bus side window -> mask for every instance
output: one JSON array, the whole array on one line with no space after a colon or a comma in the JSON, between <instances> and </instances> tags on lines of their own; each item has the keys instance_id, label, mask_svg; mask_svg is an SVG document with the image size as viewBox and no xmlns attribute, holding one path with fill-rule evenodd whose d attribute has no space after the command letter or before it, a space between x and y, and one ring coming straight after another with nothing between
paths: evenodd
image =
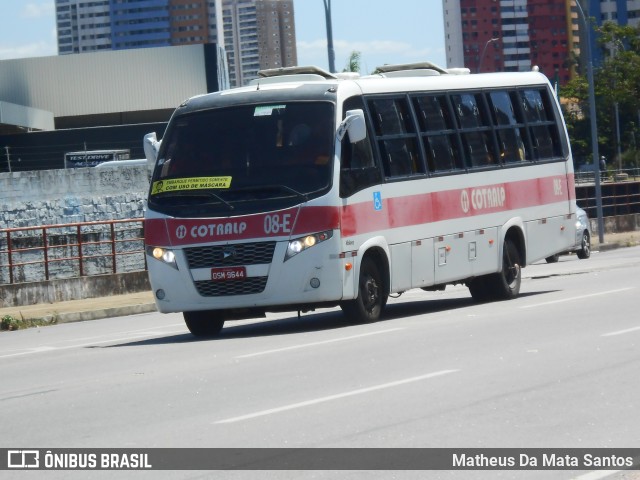
<instances>
[{"instance_id":1,"label":"bus side window","mask_svg":"<svg viewBox=\"0 0 640 480\"><path fill-rule=\"evenodd\" d=\"M408 108L404 99L378 99L371 102L372 110L374 114L374 122L375 132L377 136L412 133L413 129L411 123L410 114Z\"/></svg>"},{"instance_id":2,"label":"bus side window","mask_svg":"<svg viewBox=\"0 0 640 480\"><path fill-rule=\"evenodd\" d=\"M420 156L416 133L407 99L404 96L400 98L384 98L371 100L369 104L372 115L377 143L386 177L390 178L425 173L425 167Z\"/></svg>"},{"instance_id":3,"label":"bus side window","mask_svg":"<svg viewBox=\"0 0 640 480\"><path fill-rule=\"evenodd\" d=\"M382 179L380 170L376 162L372 151L370 134L364 139L355 143L351 143L348 132L343 139L341 145L340 196L344 198L348 197L357 192L368 187L381 183ZM354 97L347 100L343 106L343 112L356 109L365 109L361 97Z\"/></svg>"},{"instance_id":4,"label":"bus side window","mask_svg":"<svg viewBox=\"0 0 640 480\"><path fill-rule=\"evenodd\" d=\"M525 159L525 150L520 131L522 125L517 121L514 109L509 94L505 91L495 91L488 94L492 110L494 123L498 139L501 160L506 163L524 161Z\"/></svg>"},{"instance_id":5,"label":"bus side window","mask_svg":"<svg viewBox=\"0 0 640 480\"><path fill-rule=\"evenodd\" d=\"M464 168L460 156L457 151L457 144L455 132L455 120L451 118L446 96L432 96L414 97L414 102L423 144L427 157L428 167L431 172L441 172Z\"/></svg>"},{"instance_id":6,"label":"bus side window","mask_svg":"<svg viewBox=\"0 0 640 480\"><path fill-rule=\"evenodd\" d=\"M525 90L521 92L522 98L522 105L525 117L528 127L534 152L534 157L539 160L547 160L552 158L561 156L559 139L554 132L556 125L552 115L548 110L543 100L541 90Z\"/></svg>"},{"instance_id":7,"label":"bus side window","mask_svg":"<svg viewBox=\"0 0 640 480\"><path fill-rule=\"evenodd\" d=\"M460 94L451 96L454 108L461 130L461 139L467 158L467 165L470 167L479 167L488 166L496 163L490 129L488 120L483 113L484 108L481 96L473 94Z\"/></svg>"}]
</instances>

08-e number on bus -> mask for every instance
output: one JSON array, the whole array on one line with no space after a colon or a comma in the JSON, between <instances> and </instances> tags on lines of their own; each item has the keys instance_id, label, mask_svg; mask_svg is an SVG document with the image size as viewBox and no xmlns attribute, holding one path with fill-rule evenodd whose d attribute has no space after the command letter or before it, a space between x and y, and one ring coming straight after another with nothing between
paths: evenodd
<instances>
[{"instance_id":1,"label":"08-e number on bus","mask_svg":"<svg viewBox=\"0 0 640 480\"><path fill-rule=\"evenodd\" d=\"M264 219L264 230L265 234L275 234L284 233L286 234L291 232L291 214L276 214L272 215L266 215Z\"/></svg>"}]
</instances>

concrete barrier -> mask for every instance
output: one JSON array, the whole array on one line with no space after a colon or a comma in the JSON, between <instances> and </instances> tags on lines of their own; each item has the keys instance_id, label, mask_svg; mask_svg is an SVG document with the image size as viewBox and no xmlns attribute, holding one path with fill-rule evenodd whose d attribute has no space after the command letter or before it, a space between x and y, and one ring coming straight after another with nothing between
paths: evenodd
<instances>
[{"instance_id":1,"label":"concrete barrier","mask_svg":"<svg viewBox=\"0 0 640 480\"><path fill-rule=\"evenodd\" d=\"M640 214L630 214L628 215L622 215L611 217L606 217L603 219L604 227L604 234L611 234L636 231L640 230ZM594 235L598 234L598 225L597 218L590 218L590 224L593 236Z\"/></svg>"},{"instance_id":2,"label":"concrete barrier","mask_svg":"<svg viewBox=\"0 0 640 480\"><path fill-rule=\"evenodd\" d=\"M83 299L105 297L130 293L149 291L150 287L146 270L136 272L80 277L65 279L5 285L0 285L0 308L4 308Z\"/></svg>"}]
</instances>

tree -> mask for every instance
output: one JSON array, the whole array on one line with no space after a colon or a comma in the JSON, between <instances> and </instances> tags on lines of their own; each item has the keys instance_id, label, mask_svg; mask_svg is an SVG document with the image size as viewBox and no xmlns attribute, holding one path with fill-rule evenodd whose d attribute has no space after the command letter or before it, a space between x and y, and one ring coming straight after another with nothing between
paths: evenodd
<instances>
[{"instance_id":1,"label":"tree","mask_svg":"<svg viewBox=\"0 0 640 480\"><path fill-rule=\"evenodd\" d=\"M343 71L344 72L360 72L361 52L357 51L352 51L348 60L347 65Z\"/></svg>"},{"instance_id":2,"label":"tree","mask_svg":"<svg viewBox=\"0 0 640 480\"><path fill-rule=\"evenodd\" d=\"M588 86L586 77L582 76L577 76L560 88L560 96L563 100L561 104L571 144L573 157L576 166L583 163L591 163L590 127L589 118L583 113L589 111L588 104Z\"/></svg>"},{"instance_id":3,"label":"tree","mask_svg":"<svg viewBox=\"0 0 640 480\"><path fill-rule=\"evenodd\" d=\"M636 119L640 117L640 26L619 25L612 22L606 22L598 29L599 37L599 42L604 51L605 62L599 72L598 80L601 85L602 94L606 100L605 117L611 127L610 157L615 158L619 152L633 148L630 139L635 136ZM623 166L624 154L616 160L622 168L630 166L630 162ZM615 131L618 124L620 131Z\"/></svg>"},{"instance_id":4,"label":"tree","mask_svg":"<svg viewBox=\"0 0 640 480\"><path fill-rule=\"evenodd\" d=\"M640 122L640 26L623 26L610 22L605 22L601 27L597 27L598 41L604 53L604 61L595 71L595 84L596 108L598 119L598 141L602 155L613 160L617 155L617 137L621 140L620 151L636 150L636 142L640 137L638 126ZM563 107L576 164L590 157L590 135L589 122L583 113L588 111L588 85L584 76L577 76L560 89L561 96L564 100ZM628 153L622 153L623 168L633 165L636 156ZM616 120L620 125L620 136L616 131ZM579 108L570 108L577 104ZM616 104L618 112L616 117Z\"/></svg>"},{"instance_id":5,"label":"tree","mask_svg":"<svg viewBox=\"0 0 640 480\"><path fill-rule=\"evenodd\" d=\"M635 27L618 25L612 22L606 22L598 29L599 35L599 42L606 52L603 66L600 70L600 80L610 87L604 92L611 101L627 105L636 112L640 107L640 25Z\"/></svg>"}]
</instances>

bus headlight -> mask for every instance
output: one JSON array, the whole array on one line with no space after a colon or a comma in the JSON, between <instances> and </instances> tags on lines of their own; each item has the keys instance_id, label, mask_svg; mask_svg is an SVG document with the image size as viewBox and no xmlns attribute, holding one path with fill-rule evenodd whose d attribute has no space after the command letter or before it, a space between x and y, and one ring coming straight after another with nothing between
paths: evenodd
<instances>
[{"instance_id":1,"label":"bus headlight","mask_svg":"<svg viewBox=\"0 0 640 480\"><path fill-rule=\"evenodd\" d=\"M147 254L160 261L176 269L178 269L175 257L175 255L172 250L166 249L159 247L155 247L147 246L146 250Z\"/></svg>"},{"instance_id":2,"label":"bus headlight","mask_svg":"<svg viewBox=\"0 0 640 480\"><path fill-rule=\"evenodd\" d=\"M325 231L290 240L285 256L285 261L291 258L301 252L331 238L333 233L332 231Z\"/></svg>"}]
</instances>

